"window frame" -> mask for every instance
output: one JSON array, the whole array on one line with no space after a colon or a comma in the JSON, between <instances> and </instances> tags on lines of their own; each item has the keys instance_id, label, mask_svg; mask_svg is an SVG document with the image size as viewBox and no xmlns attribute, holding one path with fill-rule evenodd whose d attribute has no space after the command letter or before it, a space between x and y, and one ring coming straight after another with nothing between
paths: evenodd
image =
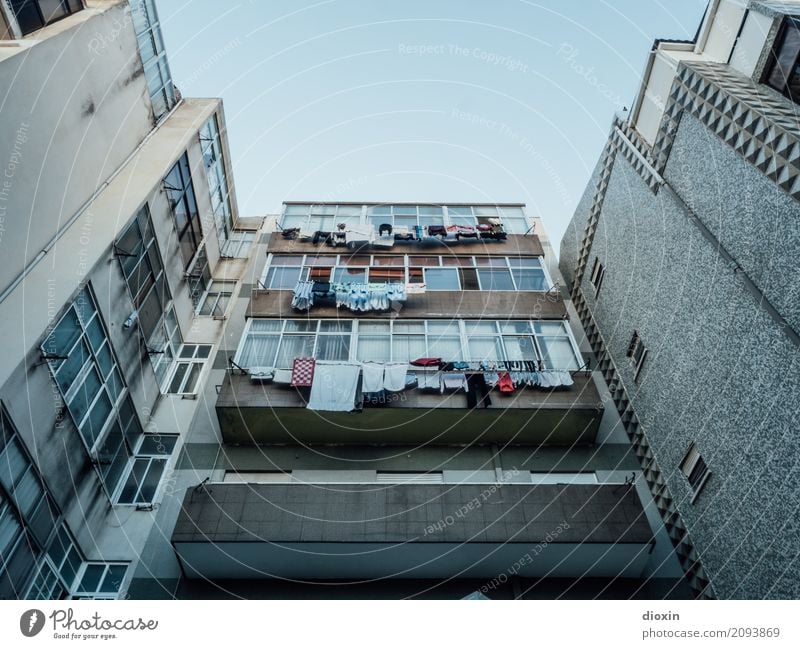
<instances>
[{"instance_id":1,"label":"window frame","mask_svg":"<svg viewBox=\"0 0 800 649\"><path fill-rule=\"evenodd\" d=\"M23 37L23 38L50 25L54 24L84 9L85 8L82 0L58 0L61 8L64 14L56 18L46 19L41 6L41 0L20 0L18 3L13 0L9 0L7 6ZM33 7L38 21L38 26L32 29L23 29L19 16L19 9ZM19 7L14 6L19 3Z\"/></svg>"},{"instance_id":2,"label":"window frame","mask_svg":"<svg viewBox=\"0 0 800 649\"><path fill-rule=\"evenodd\" d=\"M630 361L634 374L634 381L638 381L639 376L648 355L649 350L644 344L638 331L634 330L626 354Z\"/></svg>"},{"instance_id":3,"label":"window frame","mask_svg":"<svg viewBox=\"0 0 800 649\"><path fill-rule=\"evenodd\" d=\"M790 89L794 79L800 84L800 45L795 56L788 75L784 75L779 88L770 79L778 67L781 51L786 42L789 33L792 28L796 31L796 37L800 40L800 17L788 16L784 16L776 37L770 48L767 65L766 65L761 79L761 83L774 90L795 103L800 103L800 94L796 97L792 96Z\"/></svg>"},{"instance_id":4,"label":"window frame","mask_svg":"<svg viewBox=\"0 0 800 649\"><path fill-rule=\"evenodd\" d=\"M202 297L199 301L195 311L196 315L202 317L210 317L220 319L225 318L228 310L230 307L238 284L237 280L218 279L212 279ZM203 313L206 305L210 298L213 300L213 305L209 313ZM223 284L231 286L229 291L220 289L214 290L216 284L222 285ZM219 312L216 312L222 298L227 298L225 305Z\"/></svg>"},{"instance_id":5,"label":"window frame","mask_svg":"<svg viewBox=\"0 0 800 649\"><path fill-rule=\"evenodd\" d=\"M207 362L212 352L213 346L205 343L184 343L179 350L169 374L168 379L165 383L166 394L172 394L184 396L189 396L196 395L198 386L201 384L201 378ZM175 391L172 390L172 386L182 365L188 366L186 370L180 379L179 389ZM185 390L186 386L192 375L193 365L201 365L191 389ZM193 351L191 356L185 356L184 351L191 348ZM208 348L205 356L200 355L203 348Z\"/></svg>"},{"instance_id":6,"label":"window frame","mask_svg":"<svg viewBox=\"0 0 800 649\"><path fill-rule=\"evenodd\" d=\"M349 323L349 356L341 362L363 362L374 360L381 362L407 362L414 359L395 358L395 338L425 335L426 356L442 357L441 350L444 338L450 343L457 336L460 346L459 357L445 360L475 362L485 359L469 359L471 354L469 344L470 339L475 336L492 336L503 358L487 359L498 362L512 362L520 359L512 358L506 346L506 338L525 336L531 339L532 347L536 358L522 359L536 362L542 370L574 370L581 366L580 351L570 329L563 320L531 320L519 319L511 322L527 323L528 332L504 332L502 325L509 321L471 319L467 320L401 319L394 320L336 319L323 318L308 320L297 319L251 318L247 321L233 361L242 368L257 367L273 367L277 369L291 369L277 364L282 354L284 336L315 336L309 355L316 357L319 349L319 337L327 335L346 335L348 331L322 331L322 323ZM540 338L559 338L568 343L572 352L574 368L548 367ZM388 359L362 358L359 352L360 336L385 337L388 345ZM270 358L255 359L252 363L243 358L250 336L254 338L276 338L277 342ZM540 322L559 324L560 332L537 333L536 324ZM253 329L256 322L266 322L277 323L272 328L259 331ZM471 329L481 325L485 327L491 325L491 332L472 334ZM447 333L432 330L432 326L444 324L452 330ZM299 330L287 331L288 322L305 324ZM421 331L397 331L396 328L406 328L410 325L421 326Z\"/></svg>"},{"instance_id":7,"label":"window frame","mask_svg":"<svg viewBox=\"0 0 800 649\"><path fill-rule=\"evenodd\" d=\"M595 260L590 277L590 284L595 288L594 294L596 298L598 296L603 282L605 271L605 266L600 262L599 257L595 257Z\"/></svg>"},{"instance_id":8,"label":"window frame","mask_svg":"<svg viewBox=\"0 0 800 649\"><path fill-rule=\"evenodd\" d=\"M711 475L711 470L697 447L696 442L691 442L679 464L679 469L691 488L692 494L690 500L690 504L695 502L702 491ZM699 468L700 474L694 478L692 477Z\"/></svg>"}]
</instances>

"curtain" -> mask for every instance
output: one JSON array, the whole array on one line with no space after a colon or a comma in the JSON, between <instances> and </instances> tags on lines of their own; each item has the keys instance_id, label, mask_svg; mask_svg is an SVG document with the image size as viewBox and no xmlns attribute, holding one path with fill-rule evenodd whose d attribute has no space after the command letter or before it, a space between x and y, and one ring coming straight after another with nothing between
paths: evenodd
<instances>
[{"instance_id":1,"label":"curtain","mask_svg":"<svg viewBox=\"0 0 800 649\"><path fill-rule=\"evenodd\" d=\"M294 359L311 357L313 355L315 335L285 335L282 340L280 346L275 367L283 369L288 369L292 367Z\"/></svg>"},{"instance_id":2,"label":"curtain","mask_svg":"<svg viewBox=\"0 0 800 649\"><path fill-rule=\"evenodd\" d=\"M337 361L345 361L349 360L350 339L350 334L345 335L320 335L317 339L317 345L316 358L319 360Z\"/></svg>"},{"instance_id":3,"label":"curtain","mask_svg":"<svg viewBox=\"0 0 800 649\"><path fill-rule=\"evenodd\" d=\"M273 367L275 362L275 358L280 339L280 335L255 335L249 334L245 342L240 356L239 363L243 368L256 367Z\"/></svg>"},{"instance_id":4,"label":"curtain","mask_svg":"<svg viewBox=\"0 0 800 649\"><path fill-rule=\"evenodd\" d=\"M503 359L502 349L499 336L471 336L468 340L469 358L465 360L476 361L488 360L491 361L497 361Z\"/></svg>"},{"instance_id":5,"label":"curtain","mask_svg":"<svg viewBox=\"0 0 800 649\"><path fill-rule=\"evenodd\" d=\"M427 356L427 349L424 335L395 335L392 338L392 352L393 350L392 360L396 362L406 362Z\"/></svg>"},{"instance_id":6,"label":"curtain","mask_svg":"<svg viewBox=\"0 0 800 649\"><path fill-rule=\"evenodd\" d=\"M358 336L357 359L360 361L366 361L387 362L391 360L390 355L391 348L390 343L390 336L386 335L365 335L361 334Z\"/></svg>"}]
</instances>

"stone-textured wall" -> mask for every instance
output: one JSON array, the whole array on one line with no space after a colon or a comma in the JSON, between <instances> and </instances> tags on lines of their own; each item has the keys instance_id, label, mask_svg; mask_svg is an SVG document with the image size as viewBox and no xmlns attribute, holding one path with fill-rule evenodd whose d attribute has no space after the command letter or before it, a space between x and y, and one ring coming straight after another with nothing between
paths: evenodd
<instances>
[{"instance_id":1,"label":"stone-textured wall","mask_svg":"<svg viewBox=\"0 0 800 649\"><path fill-rule=\"evenodd\" d=\"M602 159L596 164L590 179L573 216L561 240L559 256L559 267L566 284L568 294L573 281L579 255L579 251L585 227L593 200L602 165Z\"/></svg>"},{"instance_id":2,"label":"stone-textured wall","mask_svg":"<svg viewBox=\"0 0 800 649\"><path fill-rule=\"evenodd\" d=\"M581 288L631 397L658 462L718 597L727 598L800 597L800 521L800 487L796 482L800 446L795 424L800 416L797 349L744 288L735 273L688 219L680 201L663 189L655 196L622 156L617 158ZM667 175L676 189L749 270L770 283L769 294L779 305L791 300L785 283L774 280L780 266L787 274L793 235L789 220L797 206L788 204L783 194L729 150L724 150L703 127L684 115ZM713 474L694 504L690 504L691 488L678 469L690 442L696 442ZM637 384L625 352L635 329L650 350ZM781 247L769 239L760 244L753 221L761 214L761 221L783 231ZM597 255L607 268L603 285L596 301L589 272ZM740 206L736 199L746 185L747 197ZM582 229L583 215L578 212L576 228Z\"/></svg>"}]
</instances>

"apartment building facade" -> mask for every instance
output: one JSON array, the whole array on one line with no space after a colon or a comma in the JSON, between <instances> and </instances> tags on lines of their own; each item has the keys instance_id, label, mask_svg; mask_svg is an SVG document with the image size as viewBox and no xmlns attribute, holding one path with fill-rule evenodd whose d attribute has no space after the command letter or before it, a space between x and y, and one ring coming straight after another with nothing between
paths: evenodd
<instances>
[{"instance_id":1,"label":"apartment building facade","mask_svg":"<svg viewBox=\"0 0 800 649\"><path fill-rule=\"evenodd\" d=\"M561 246L560 263L574 303L678 553L697 587L720 598L797 598L800 573L797 516L800 492L792 479L800 453L795 433L799 405L797 253L800 249L798 157L800 138L797 116L800 2L711 0L694 42L657 40L649 56L639 93L629 115L616 117L605 148Z\"/></svg>"},{"instance_id":2,"label":"apartment building facade","mask_svg":"<svg viewBox=\"0 0 800 649\"><path fill-rule=\"evenodd\" d=\"M0 598L113 598L125 596L173 465L199 404L194 397L207 377L206 362L222 338L224 314L261 220L238 219L221 100L182 98L172 82L154 1L64 1L1 3L0 85L4 90L0 144L3 170L0 182L0 256L0 319L3 335L0 369Z\"/></svg>"},{"instance_id":3,"label":"apartment building facade","mask_svg":"<svg viewBox=\"0 0 800 649\"><path fill-rule=\"evenodd\" d=\"M172 477L171 497L163 499L129 593L136 598L240 597L463 597L476 590L489 597L692 597L643 481L617 413L603 405L611 399L585 361L592 353L578 345L568 307L559 292L560 275L541 221L528 218L522 205L326 203L290 203L269 220L245 271L246 283L230 312L225 338L204 391L205 423L194 422Z\"/></svg>"}]
</instances>

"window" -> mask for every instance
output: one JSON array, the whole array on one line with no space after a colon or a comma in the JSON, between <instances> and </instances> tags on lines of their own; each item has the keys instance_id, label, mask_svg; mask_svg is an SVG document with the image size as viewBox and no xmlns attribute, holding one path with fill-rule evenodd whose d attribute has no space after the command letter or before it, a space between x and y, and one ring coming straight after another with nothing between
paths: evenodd
<instances>
[{"instance_id":1,"label":"window","mask_svg":"<svg viewBox=\"0 0 800 649\"><path fill-rule=\"evenodd\" d=\"M604 265L599 262L599 258L596 257L595 260L590 278L590 282L595 289L595 297L599 294L600 288L601 288L604 276Z\"/></svg>"},{"instance_id":2,"label":"window","mask_svg":"<svg viewBox=\"0 0 800 649\"><path fill-rule=\"evenodd\" d=\"M266 289L293 290L299 280L342 283L376 282L425 283L428 290L437 291L481 290L508 291L547 291L551 285L549 277L539 257L498 257L442 255L361 255L357 256L337 255L291 255L271 254L268 260L262 281Z\"/></svg>"},{"instance_id":3,"label":"window","mask_svg":"<svg viewBox=\"0 0 800 649\"><path fill-rule=\"evenodd\" d=\"M197 388L199 378L205 362L208 358L211 351L211 345L184 344L180 349L169 386L168 392L172 394L194 394Z\"/></svg>"},{"instance_id":4,"label":"window","mask_svg":"<svg viewBox=\"0 0 800 649\"><path fill-rule=\"evenodd\" d=\"M56 325L41 347L73 421L84 440L88 451L96 462L104 483L110 494L116 487L127 458L142 432L125 384L92 293L87 285L81 292Z\"/></svg>"},{"instance_id":5,"label":"window","mask_svg":"<svg viewBox=\"0 0 800 649\"><path fill-rule=\"evenodd\" d=\"M118 504L149 505L153 503L166 466L177 442L178 436L174 435L148 434L143 437L131 464L129 473L117 499Z\"/></svg>"},{"instance_id":6,"label":"window","mask_svg":"<svg viewBox=\"0 0 800 649\"><path fill-rule=\"evenodd\" d=\"M790 99L800 103L800 20L787 17L776 40L776 45L771 54L771 60L768 66L764 82Z\"/></svg>"},{"instance_id":7,"label":"window","mask_svg":"<svg viewBox=\"0 0 800 649\"><path fill-rule=\"evenodd\" d=\"M229 238L233 227L230 194L230 189L227 176L217 115L213 114L200 131L199 136L204 159L211 198L212 209L215 219L217 234L221 250L225 249L225 243Z\"/></svg>"},{"instance_id":8,"label":"window","mask_svg":"<svg viewBox=\"0 0 800 649\"><path fill-rule=\"evenodd\" d=\"M647 349L644 345L638 333L635 330L629 344L628 350L626 355L629 357L634 368L634 380L638 379L641 370L648 353Z\"/></svg>"},{"instance_id":9,"label":"window","mask_svg":"<svg viewBox=\"0 0 800 649\"><path fill-rule=\"evenodd\" d=\"M454 268L425 268L424 279L427 290L436 291L456 291L460 290L460 286L458 269Z\"/></svg>"},{"instance_id":10,"label":"window","mask_svg":"<svg viewBox=\"0 0 800 649\"><path fill-rule=\"evenodd\" d=\"M115 599L120 590L128 568L128 563L86 562L82 574L73 593L74 599Z\"/></svg>"},{"instance_id":11,"label":"window","mask_svg":"<svg viewBox=\"0 0 800 649\"><path fill-rule=\"evenodd\" d=\"M190 270L187 274L190 298L196 309L199 305L201 300L211 284L211 273L206 250L205 244L202 244L195 260Z\"/></svg>"},{"instance_id":12,"label":"window","mask_svg":"<svg viewBox=\"0 0 800 649\"><path fill-rule=\"evenodd\" d=\"M710 476L710 472L706 463L700 454L695 444L691 443L689 448L680 465L681 472L687 479L693 491L691 502L694 502Z\"/></svg>"},{"instance_id":13,"label":"window","mask_svg":"<svg viewBox=\"0 0 800 649\"><path fill-rule=\"evenodd\" d=\"M9 4L16 18L22 34L26 35L82 9L82 4L80 0L10 0Z\"/></svg>"},{"instance_id":14,"label":"window","mask_svg":"<svg viewBox=\"0 0 800 649\"><path fill-rule=\"evenodd\" d=\"M170 307L162 319L148 342L148 353L158 384L164 389L165 380L182 344L182 338L174 308Z\"/></svg>"},{"instance_id":15,"label":"window","mask_svg":"<svg viewBox=\"0 0 800 649\"><path fill-rule=\"evenodd\" d=\"M199 213L189 167L188 157L185 152L172 168L164 180L164 186L173 214L177 231L179 245L184 262L184 267L188 269L192 263L199 249L203 236Z\"/></svg>"},{"instance_id":16,"label":"window","mask_svg":"<svg viewBox=\"0 0 800 649\"><path fill-rule=\"evenodd\" d=\"M222 250L222 256L232 258L246 258L249 254L250 248L255 240L256 232L235 230L230 233L229 238Z\"/></svg>"},{"instance_id":17,"label":"window","mask_svg":"<svg viewBox=\"0 0 800 649\"><path fill-rule=\"evenodd\" d=\"M208 316L223 316L226 312L236 286L236 281L229 281L213 280L210 285L201 303L198 314Z\"/></svg>"},{"instance_id":18,"label":"window","mask_svg":"<svg viewBox=\"0 0 800 649\"><path fill-rule=\"evenodd\" d=\"M314 357L321 360L404 362L423 357L439 357L448 362L463 361L536 361L546 370L571 370L579 368L579 354L564 321L508 321L384 320L276 320L251 318L234 359L237 365L245 368L258 367L290 368L295 357Z\"/></svg>"},{"instance_id":19,"label":"window","mask_svg":"<svg viewBox=\"0 0 800 649\"><path fill-rule=\"evenodd\" d=\"M415 226L444 225L443 209L439 206L424 205L420 206L414 205L379 205L367 207L367 221L377 229L382 225L387 224L396 228L401 227L411 228Z\"/></svg>"},{"instance_id":20,"label":"window","mask_svg":"<svg viewBox=\"0 0 800 649\"><path fill-rule=\"evenodd\" d=\"M133 25L138 40L139 52L142 62L153 111L156 122L160 121L173 107L176 102L176 92L172 82L171 74L166 55L157 12L154 0L129 0Z\"/></svg>"},{"instance_id":21,"label":"window","mask_svg":"<svg viewBox=\"0 0 800 649\"><path fill-rule=\"evenodd\" d=\"M529 229L528 221L521 206L498 207L494 206L448 206L447 211L449 224L469 226L474 226L478 224L487 224L499 220L502 224L505 231L510 234L526 234Z\"/></svg>"},{"instance_id":22,"label":"window","mask_svg":"<svg viewBox=\"0 0 800 649\"><path fill-rule=\"evenodd\" d=\"M144 205L117 241L114 248L127 284L134 307L137 311L139 326L146 340L150 338L171 301L171 296L166 278L162 261L147 205Z\"/></svg>"}]
</instances>

